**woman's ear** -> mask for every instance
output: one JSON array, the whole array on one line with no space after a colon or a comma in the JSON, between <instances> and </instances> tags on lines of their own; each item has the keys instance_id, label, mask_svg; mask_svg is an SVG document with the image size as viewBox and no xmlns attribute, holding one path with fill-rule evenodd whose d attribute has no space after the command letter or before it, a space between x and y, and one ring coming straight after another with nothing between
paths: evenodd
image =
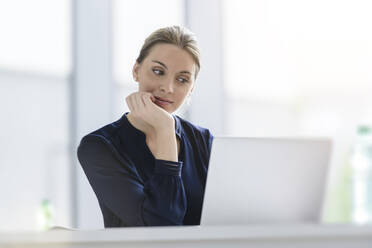
<instances>
[{"instance_id":1,"label":"woman's ear","mask_svg":"<svg viewBox=\"0 0 372 248\"><path fill-rule=\"evenodd\" d=\"M189 95L190 97L195 87L195 85L194 83L189 93Z\"/></svg>"},{"instance_id":2,"label":"woman's ear","mask_svg":"<svg viewBox=\"0 0 372 248\"><path fill-rule=\"evenodd\" d=\"M138 82L138 74L140 66L141 65L137 63L139 62L136 62L133 67L132 72L133 77L136 82Z\"/></svg>"}]
</instances>

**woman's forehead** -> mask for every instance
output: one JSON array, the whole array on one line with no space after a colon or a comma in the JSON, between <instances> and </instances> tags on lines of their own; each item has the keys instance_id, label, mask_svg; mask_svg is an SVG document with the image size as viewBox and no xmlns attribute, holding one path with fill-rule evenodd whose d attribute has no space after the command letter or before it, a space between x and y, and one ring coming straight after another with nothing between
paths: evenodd
<instances>
[{"instance_id":1,"label":"woman's forehead","mask_svg":"<svg viewBox=\"0 0 372 248\"><path fill-rule=\"evenodd\" d=\"M150 51L150 52L146 59L149 64L160 62L165 65L168 69L191 70L193 71L195 66L195 62L192 56L186 51L174 45L170 44L155 44Z\"/></svg>"}]
</instances>

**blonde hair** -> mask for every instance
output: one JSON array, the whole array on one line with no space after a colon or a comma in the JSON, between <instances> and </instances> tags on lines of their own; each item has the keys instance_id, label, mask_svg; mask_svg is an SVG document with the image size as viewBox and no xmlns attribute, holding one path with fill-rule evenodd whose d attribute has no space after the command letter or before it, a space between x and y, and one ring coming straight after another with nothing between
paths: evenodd
<instances>
[{"instance_id":1,"label":"blonde hair","mask_svg":"<svg viewBox=\"0 0 372 248\"><path fill-rule=\"evenodd\" d=\"M136 60L139 65L149 54L152 47L157 44L160 43L172 44L186 51L191 55L194 60L196 65L195 78L200 70L200 52L195 35L191 31L184 27L176 26L170 26L168 27L160 28L149 35L146 39L141 49L138 57Z\"/></svg>"}]
</instances>

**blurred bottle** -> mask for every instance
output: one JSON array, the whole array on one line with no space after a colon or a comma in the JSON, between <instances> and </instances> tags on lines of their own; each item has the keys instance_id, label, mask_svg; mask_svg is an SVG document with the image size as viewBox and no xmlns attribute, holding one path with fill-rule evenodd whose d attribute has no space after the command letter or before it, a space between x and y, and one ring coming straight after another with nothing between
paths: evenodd
<instances>
[{"instance_id":1,"label":"blurred bottle","mask_svg":"<svg viewBox=\"0 0 372 248\"><path fill-rule=\"evenodd\" d=\"M353 222L362 224L367 223L372 223L372 127L364 125L359 127L357 133L356 142L354 145L351 158L352 182L352 220Z\"/></svg>"},{"instance_id":2,"label":"blurred bottle","mask_svg":"<svg viewBox=\"0 0 372 248\"><path fill-rule=\"evenodd\" d=\"M42 200L40 208L38 212L38 229L41 230L49 230L54 224L54 209L51 203L48 199L43 199L45 200Z\"/></svg>"}]
</instances>

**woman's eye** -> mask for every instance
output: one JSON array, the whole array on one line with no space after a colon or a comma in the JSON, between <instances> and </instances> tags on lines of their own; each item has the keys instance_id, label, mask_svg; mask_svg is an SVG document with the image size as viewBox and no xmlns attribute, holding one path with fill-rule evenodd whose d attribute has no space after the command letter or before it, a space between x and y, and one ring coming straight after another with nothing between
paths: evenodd
<instances>
[{"instance_id":1,"label":"woman's eye","mask_svg":"<svg viewBox=\"0 0 372 248\"><path fill-rule=\"evenodd\" d=\"M178 78L179 81L183 83L189 82L188 81L188 80L184 78Z\"/></svg>"},{"instance_id":2,"label":"woman's eye","mask_svg":"<svg viewBox=\"0 0 372 248\"><path fill-rule=\"evenodd\" d=\"M153 72L158 75L162 75L165 73L161 70L157 69L153 69Z\"/></svg>"}]
</instances>

